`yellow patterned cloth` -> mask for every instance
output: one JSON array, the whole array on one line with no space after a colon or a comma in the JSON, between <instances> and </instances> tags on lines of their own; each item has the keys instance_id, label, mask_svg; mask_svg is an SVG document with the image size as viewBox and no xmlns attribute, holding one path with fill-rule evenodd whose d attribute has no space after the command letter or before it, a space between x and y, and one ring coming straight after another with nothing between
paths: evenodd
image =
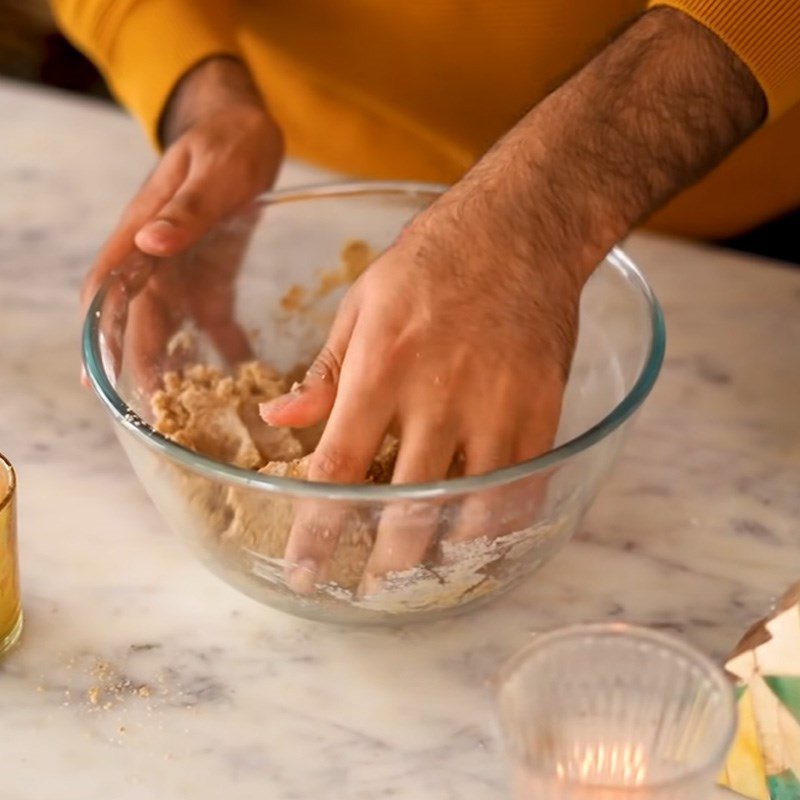
<instances>
[{"instance_id":1,"label":"yellow patterned cloth","mask_svg":"<svg viewBox=\"0 0 800 800\"><path fill-rule=\"evenodd\" d=\"M720 780L721 784L745 796L759 800L800 800L800 582L779 601L773 616L759 623L748 632L726 665L726 669L737 679L739 725L736 738L727 758Z\"/></svg>"}]
</instances>

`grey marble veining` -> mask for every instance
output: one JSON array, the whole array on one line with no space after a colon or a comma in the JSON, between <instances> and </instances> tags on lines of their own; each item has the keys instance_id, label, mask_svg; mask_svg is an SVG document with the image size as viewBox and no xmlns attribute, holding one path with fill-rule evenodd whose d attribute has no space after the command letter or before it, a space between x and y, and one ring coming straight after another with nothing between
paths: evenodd
<instances>
[{"instance_id":1,"label":"grey marble veining","mask_svg":"<svg viewBox=\"0 0 800 800\"><path fill-rule=\"evenodd\" d=\"M0 445L19 470L21 555L26 624L22 645L0 665L0 795L6 800L118 800L204 798L313 800L488 800L505 796L503 773L492 731L487 678L536 628L585 620L627 619L679 632L719 659L800 569L800 270L675 241L637 234L628 244L665 306L669 329L668 355L661 380L639 419L620 464L573 542L523 587L484 610L446 622L388 631L333 628L303 621L260 607L207 574L168 533L131 473L97 401L78 385L79 324L76 296L84 269L153 159L132 123L106 106L0 82ZM284 170L282 183L306 182L321 174L293 163Z\"/></svg>"}]
</instances>

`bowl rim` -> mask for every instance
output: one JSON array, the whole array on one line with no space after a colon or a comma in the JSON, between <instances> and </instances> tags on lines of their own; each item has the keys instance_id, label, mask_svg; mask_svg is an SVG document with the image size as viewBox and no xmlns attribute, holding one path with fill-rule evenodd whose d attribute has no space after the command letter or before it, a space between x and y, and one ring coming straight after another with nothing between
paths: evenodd
<instances>
[{"instance_id":1,"label":"bowl rim","mask_svg":"<svg viewBox=\"0 0 800 800\"><path fill-rule=\"evenodd\" d=\"M157 431L122 400L106 374L99 335L99 320L104 300L120 271L114 270L106 278L90 304L83 327L82 348L85 370L93 389L118 423L136 439L200 475L233 484L272 493L310 499L361 501L424 500L453 497L512 483L554 466L587 449L607 436L625 422L640 406L652 390L664 358L666 334L662 309L650 286L636 265L620 247L614 246L605 257L637 287L647 302L650 313L650 347L641 371L630 390L604 418L572 439L535 458L480 475L424 483L395 485L323 483L292 478L263 475L255 471L220 462L190 450L172 441ZM313 199L370 194L440 194L449 188L441 184L400 181L361 181L316 184L269 191L260 195L254 202L262 206Z\"/></svg>"}]
</instances>

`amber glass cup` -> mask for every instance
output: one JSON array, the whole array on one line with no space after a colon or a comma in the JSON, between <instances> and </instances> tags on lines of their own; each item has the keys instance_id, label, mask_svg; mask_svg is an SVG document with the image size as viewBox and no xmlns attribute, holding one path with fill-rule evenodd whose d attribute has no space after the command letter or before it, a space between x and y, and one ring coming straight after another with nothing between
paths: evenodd
<instances>
[{"instance_id":1,"label":"amber glass cup","mask_svg":"<svg viewBox=\"0 0 800 800\"><path fill-rule=\"evenodd\" d=\"M16 534L16 478L12 464L0 453L0 656L4 653L18 640L22 626L22 611L21 607Z\"/></svg>"}]
</instances>

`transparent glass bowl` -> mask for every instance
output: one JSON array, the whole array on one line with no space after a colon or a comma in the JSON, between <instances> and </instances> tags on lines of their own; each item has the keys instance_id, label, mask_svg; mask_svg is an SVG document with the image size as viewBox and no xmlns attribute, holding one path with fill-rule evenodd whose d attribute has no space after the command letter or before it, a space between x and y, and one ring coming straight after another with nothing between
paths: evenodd
<instances>
[{"instance_id":1,"label":"transparent glass bowl","mask_svg":"<svg viewBox=\"0 0 800 800\"><path fill-rule=\"evenodd\" d=\"M219 226L187 254L159 261L137 254L119 267L93 300L84 329L84 362L91 382L114 422L114 428L141 482L173 530L191 545L208 567L239 590L271 606L308 618L345 623L395 623L442 616L497 596L526 578L569 539L619 452L627 425L655 382L664 354L664 328L660 308L644 278L623 251L614 248L587 283L581 300L580 333L554 449L536 459L481 476L404 486L321 484L259 474L187 450L153 430L150 398L165 372L199 361L229 367L248 347L255 357L286 372L310 362L320 347L347 285L337 267L344 241L361 238L376 252L388 246L407 222L441 193L443 186L400 183L358 183L290 190L264 195L250 210ZM342 526L332 577L310 594L296 594L285 582L282 543L298 506L309 503ZM395 535L419 536L437 520L424 563L386 578L378 591L358 591L359 571L382 516L391 507ZM207 331L207 299L197 302L198 287L207 287L221 303L232 302L239 333ZM467 521L472 540L452 546L447 535ZM183 334L191 337L191 347L174 346Z\"/></svg>"},{"instance_id":2,"label":"transparent glass bowl","mask_svg":"<svg viewBox=\"0 0 800 800\"><path fill-rule=\"evenodd\" d=\"M656 631L617 623L580 625L540 634L505 665L496 678L496 702L501 731L511 768L515 799L534 800L706 800L734 735L736 719L733 688L719 667L679 639Z\"/></svg>"}]
</instances>

